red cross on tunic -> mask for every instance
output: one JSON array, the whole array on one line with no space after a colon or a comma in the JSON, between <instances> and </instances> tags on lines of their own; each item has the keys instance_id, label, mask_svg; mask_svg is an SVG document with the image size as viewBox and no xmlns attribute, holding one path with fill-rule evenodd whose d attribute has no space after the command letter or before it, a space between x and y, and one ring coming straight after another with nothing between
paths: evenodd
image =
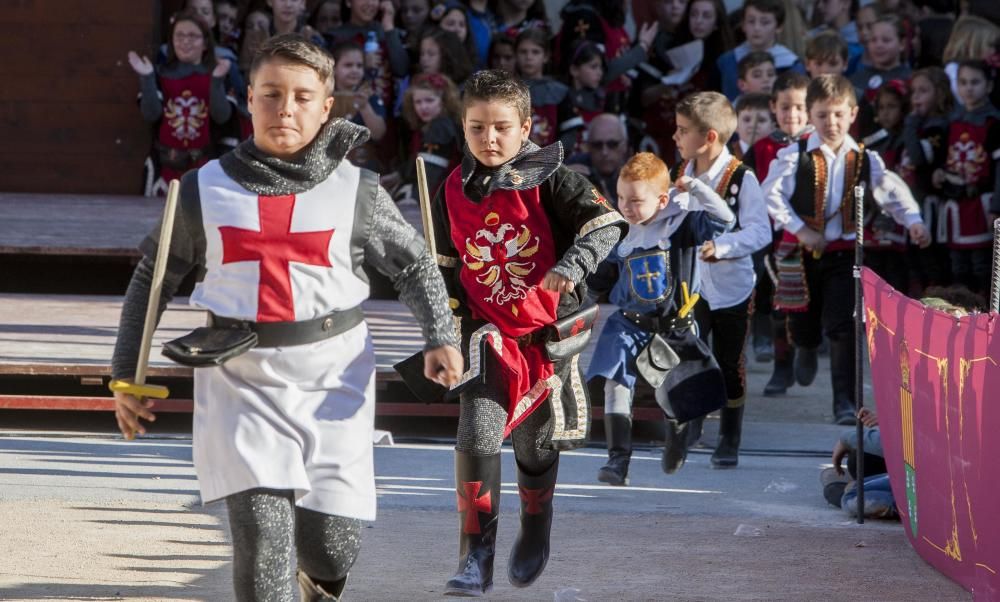
<instances>
[{"instance_id":1,"label":"red cross on tunic","mask_svg":"<svg viewBox=\"0 0 1000 602\"><path fill-rule=\"evenodd\" d=\"M306 232L291 232L292 217L296 199L295 195L271 196L260 195L258 199L260 230L256 231L229 226L219 227L223 249L222 264L245 261L260 261L257 322L295 321L295 314L289 265L293 261L311 265L330 267L329 246L334 230Z\"/></svg>"},{"instance_id":2,"label":"red cross on tunic","mask_svg":"<svg viewBox=\"0 0 1000 602\"><path fill-rule=\"evenodd\" d=\"M519 486L519 495L521 499L526 505L524 511L528 514L540 514L542 511L541 505L542 503L551 501L554 493L553 488L530 489Z\"/></svg>"},{"instance_id":3,"label":"red cross on tunic","mask_svg":"<svg viewBox=\"0 0 1000 602\"><path fill-rule=\"evenodd\" d=\"M490 512L492 507L490 490L479 498L479 493L482 487L482 481L460 483L464 492L457 492L457 503L459 512L466 512L463 529L466 534L481 534L479 516L480 512Z\"/></svg>"}]
</instances>

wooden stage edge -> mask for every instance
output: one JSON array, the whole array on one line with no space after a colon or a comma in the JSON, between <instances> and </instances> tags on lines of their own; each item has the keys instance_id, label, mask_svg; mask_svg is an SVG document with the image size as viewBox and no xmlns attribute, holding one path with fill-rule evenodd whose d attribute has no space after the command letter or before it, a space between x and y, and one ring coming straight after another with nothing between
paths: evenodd
<instances>
[{"instance_id":1,"label":"wooden stage edge","mask_svg":"<svg viewBox=\"0 0 1000 602\"><path fill-rule=\"evenodd\" d=\"M0 410L60 410L83 411L114 411L114 403L111 397L34 396L28 395L0 395ZM459 403L416 403L382 402L376 401L376 414L382 416L455 417L459 415ZM154 411L168 413L191 413L193 409L193 401L186 399L154 400ZM633 408L633 418L637 420L654 421L660 419L663 414L658 408ZM593 407L592 418L598 420L603 418L603 408Z\"/></svg>"}]
</instances>

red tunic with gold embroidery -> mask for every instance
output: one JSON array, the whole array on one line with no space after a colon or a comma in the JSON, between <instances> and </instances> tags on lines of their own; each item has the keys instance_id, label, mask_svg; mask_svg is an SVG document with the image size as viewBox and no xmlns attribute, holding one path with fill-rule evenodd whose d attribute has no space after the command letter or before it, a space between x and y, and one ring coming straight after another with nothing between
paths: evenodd
<instances>
[{"instance_id":1,"label":"red tunic with gold embroidery","mask_svg":"<svg viewBox=\"0 0 1000 602\"><path fill-rule=\"evenodd\" d=\"M207 148L211 142L209 116L211 73L197 73L181 78L159 77L158 83L163 99L163 114L157 136L158 144L167 149L172 149L179 153L178 164L192 151L200 151L198 159L188 164L188 169L204 165L208 160ZM187 170L178 170L165 159L161 165L161 177L166 181L180 177Z\"/></svg>"},{"instance_id":2,"label":"red tunic with gold embroidery","mask_svg":"<svg viewBox=\"0 0 1000 602\"><path fill-rule=\"evenodd\" d=\"M543 343L524 335L534 335L558 319L574 313L585 296L585 283L580 283L573 292L562 295L540 288L544 277L577 239L607 225L623 226L624 220L584 177L559 164L557 149L551 147L527 156L523 164L516 163L496 180L477 202L466 195L462 180L463 167L456 168L447 179L435 202L434 219L438 262L444 272L450 295L458 302L455 311L461 318L470 364L463 383L480 375L482 352L493 353L502 375L494 380L504 383L508 412L505 435L558 390L565 402L569 382L564 383L546 353ZM525 181L536 168L545 170L538 185L531 186ZM517 167L527 169L523 177Z\"/></svg>"},{"instance_id":3,"label":"red tunic with gold embroidery","mask_svg":"<svg viewBox=\"0 0 1000 602\"><path fill-rule=\"evenodd\" d=\"M501 333L497 355L500 360L511 403L508 412L510 416L520 415L520 421L548 396L549 389L535 385L550 378L554 371L541 344L519 346L516 339L555 321L560 294L540 289L540 285L546 273L557 262L549 221L541 205L538 187L521 191L497 190L476 204L463 194L460 170L455 170L446 182L447 208L451 229L451 241L460 254L462 265L459 278L474 318L491 322ZM515 404L528 403L527 407L515 413ZM507 428L512 429L517 423L510 423Z\"/></svg>"}]
</instances>

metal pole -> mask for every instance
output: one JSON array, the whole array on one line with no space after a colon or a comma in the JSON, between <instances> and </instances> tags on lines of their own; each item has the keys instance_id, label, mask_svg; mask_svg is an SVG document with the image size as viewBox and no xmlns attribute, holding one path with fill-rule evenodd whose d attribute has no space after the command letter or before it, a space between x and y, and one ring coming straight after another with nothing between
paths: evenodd
<instances>
[{"instance_id":1,"label":"metal pole","mask_svg":"<svg viewBox=\"0 0 1000 602\"><path fill-rule=\"evenodd\" d=\"M856 455L857 475L857 524L864 524L864 429L860 416L864 400L863 385L864 381L863 370L864 344L865 336L863 294L861 278L864 254L864 204L865 186L863 182L854 187L856 229L855 262L853 273L855 281L855 311L854 315L855 329L855 403L857 443Z\"/></svg>"},{"instance_id":2,"label":"metal pole","mask_svg":"<svg viewBox=\"0 0 1000 602\"><path fill-rule=\"evenodd\" d=\"M992 274L991 285L990 310L994 312L1000 312L1000 217L993 222L994 235L993 248Z\"/></svg>"}]
</instances>

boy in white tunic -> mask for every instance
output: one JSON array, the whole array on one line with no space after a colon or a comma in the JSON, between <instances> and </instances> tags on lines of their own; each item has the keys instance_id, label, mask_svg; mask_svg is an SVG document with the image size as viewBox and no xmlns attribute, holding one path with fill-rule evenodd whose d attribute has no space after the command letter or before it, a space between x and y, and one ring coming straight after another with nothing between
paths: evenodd
<instances>
[{"instance_id":1,"label":"boy in white tunic","mask_svg":"<svg viewBox=\"0 0 1000 602\"><path fill-rule=\"evenodd\" d=\"M195 369L194 459L203 501L226 500L234 546L234 586L237 600L293 600L292 553L297 555L302 600L338 600L360 546L360 521L376 518L372 444L375 360L371 340L359 306L370 292L363 264L386 274L417 317L426 340L425 367L428 377L446 386L456 382L463 368L443 281L421 238L403 219L375 175L344 161L345 154L368 138L368 130L339 119L328 119L333 102L333 62L322 50L296 36L275 36L261 47L250 71L249 100L255 135L232 152L183 177L163 294L164 307L188 272L197 274L191 304L209 310L213 326L248 329L258 336L258 346L215 367ZM157 242L155 233L141 244L144 257L133 276L125 300L113 364L114 378L128 378L134 371ZM138 419L153 420L152 404L116 393L116 418L126 438L145 431Z\"/></svg>"}]
</instances>

